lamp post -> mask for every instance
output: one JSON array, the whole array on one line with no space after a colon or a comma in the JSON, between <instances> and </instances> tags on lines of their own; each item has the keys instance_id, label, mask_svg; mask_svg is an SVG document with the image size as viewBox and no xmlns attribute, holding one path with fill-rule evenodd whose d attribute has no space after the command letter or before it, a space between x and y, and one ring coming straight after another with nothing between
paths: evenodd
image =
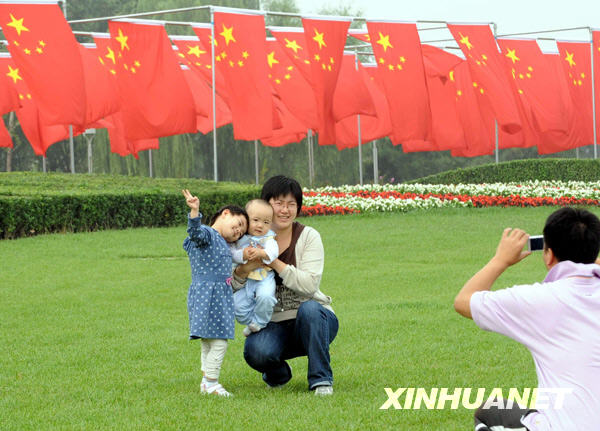
<instances>
[{"instance_id":1,"label":"lamp post","mask_svg":"<svg viewBox=\"0 0 600 431\"><path fill-rule=\"evenodd\" d=\"M93 170L92 149L92 142L95 136L96 130L93 128L89 129L85 129L84 136L86 140L87 144L87 152L88 170L88 174L92 174Z\"/></svg>"}]
</instances>

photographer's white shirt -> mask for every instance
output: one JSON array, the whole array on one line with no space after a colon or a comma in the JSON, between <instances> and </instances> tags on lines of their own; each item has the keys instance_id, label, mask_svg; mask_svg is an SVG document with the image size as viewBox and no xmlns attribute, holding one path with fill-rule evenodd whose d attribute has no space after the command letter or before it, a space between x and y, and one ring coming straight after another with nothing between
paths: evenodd
<instances>
[{"instance_id":1,"label":"photographer's white shirt","mask_svg":"<svg viewBox=\"0 0 600 431\"><path fill-rule=\"evenodd\" d=\"M522 422L530 431L571 430L587 430L598 429L600 414L600 266L593 264L576 264L567 260L555 265L548 273L543 283L516 286L496 291L485 291L473 293L470 303L472 317L476 324L484 330L496 332L507 336L526 346L533 356L538 380L538 387L549 396L544 405L537 405L538 412L527 415Z\"/></svg>"}]
</instances>

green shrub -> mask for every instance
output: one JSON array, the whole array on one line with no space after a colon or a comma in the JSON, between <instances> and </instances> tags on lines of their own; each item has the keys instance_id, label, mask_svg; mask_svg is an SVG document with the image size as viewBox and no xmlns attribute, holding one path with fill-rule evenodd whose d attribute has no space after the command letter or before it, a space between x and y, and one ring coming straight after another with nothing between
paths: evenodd
<instances>
[{"instance_id":1,"label":"green shrub","mask_svg":"<svg viewBox=\"0 0 600 431\"><path fill-rule=\"evenodd\" d=\"M0 173L0 239L15 238L43 233L91 231L105 229L122 229L132 227L147 227L170 226L184 223L188 209L180 190L186 188L199 197L201 210L206 220L222 206L228 204L244 205L249 200L258 196L261 189L257 186L229 183L216 183L204 180L176 179L158 179L131 177L31 173Z\"/></svg>"},{"instance_id":2,"label":"green shrub","mask_svg":"<svg viewBox=\"0 0 600 431\"><path fill-rule=\"evenodd\" d=\"M588 181L600 181L600 160L586 159L530 159L526 160L518 160L493 164L488 164L475 167L452 170L410 181L407 183L440 184L451 184L466 183L470 184L518 182L534 180Z\"/></svg>"}]
</instances>

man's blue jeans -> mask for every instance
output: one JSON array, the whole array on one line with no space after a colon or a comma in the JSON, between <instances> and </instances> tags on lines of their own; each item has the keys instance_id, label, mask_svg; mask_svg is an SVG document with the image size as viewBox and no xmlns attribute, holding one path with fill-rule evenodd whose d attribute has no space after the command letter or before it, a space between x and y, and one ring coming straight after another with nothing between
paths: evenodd
<instances>
[{"instance_id":1,"label":"man's blue jeans","mask_svg":"<svg viewBox=\"0 0 600 431\"><path fill-rule=\"evenodd\" d=\"M301 304L298 310L296 318L280 322L269 322L267 326L259 332L251 334L246 340L244 350L244 358L251 367L263 374L263 380L270 386L282 385L288 382L292 376L291 369L285 360L300 356L308 356L308 370L307 374L309 389L324 385L333 385L333 376L330 364L329 345L337 335L338 329L338 320L334 313L324 307L314 300L310 300Z\"/></svg>"}]
</instances>

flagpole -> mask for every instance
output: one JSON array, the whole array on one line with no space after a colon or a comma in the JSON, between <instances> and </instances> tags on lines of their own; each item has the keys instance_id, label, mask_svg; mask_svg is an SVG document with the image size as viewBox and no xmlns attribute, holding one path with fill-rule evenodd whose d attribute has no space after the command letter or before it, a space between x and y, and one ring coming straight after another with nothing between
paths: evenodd
<instances>
[{"instance_id":1,"label":"flagpole","mask_svg":"<svg viewBox=\"0 0 600 431\"><path fill-rule=\"evenodd\" d=\"M148 151L149 173L149 177L152 178L153 176L153 164L152 149L149 149Z\"/></svg>"},{"instance_id":2,"label":"flagpole","mask_svg":"<svg viewBox=\"0 0 600 431\"><path fill-rule=\"evenodd\" d=\"M73 129L72 125L69 125L69 142L70 164L70 169L72 174L76 173L75 172L74 150L74 146ZM63 13L65 17L65 21L67 18L67 0L62 0L63 9Z\"/></svg>"},{"instance_id":3,"label":"flagpole","mask_svg":"<svg viewBox=\"0 0 600 431\"><path fill-rule=\"evenodd\" d=\"M258 140L255 140L254 142L255 162L255 184L258 185L259 183L259 168L258 149Z\"/></svg>"},{"instance_id":4,"label":"flagpole","mask_svg":"<svg viewBox=\"0 0 600 431\"><path fill-rule=\"evenodd\" d=\"M214 17L214 10L212 6L210 6L211 40L210 42L211 46L211 61L212 83L212 102L213 124L213 147L214 181L217 182L218 180L217 153L217 138L216 115L216 86L215 63L215 40Z\"/></svg>"},{"instance_id":5,"label":"flagpole","mask_svg":"<svg viewBox=\"0 0 600 431\"><path fill-rule=\"evenodd\" d=\"M499 162L499 142L498 123L496 119L495 120L495 163L498 164Z\"/></svg>"},{"instance_id":6,"label":"flagpole","mask_svg":"<svg viewBox=\"0 0 600 431\"><path fill-rule=\"evenodd\" d=\"M70 163L70 169L72 174L76 173L75 172L74 148L74 144L73 129L72 125L69 125L69 143Z\"/></svg>"},{"instance_id":7,"label":"flagpole","mask_svg":"<svg viewBox=\"0 0 600 431\"><path fill-rule=\"evenodd\" d=\"M359 179L360 185L363 185L363 177L362 154L362 149L361 120L360 115L357 115L357 120L358 142L358 147L359 169ZM355 70L358 71L358 56L357 52L354 52L355 62Z\"/></svg>"},{"instance_id":8,"label":"flagpole","mask_svg":"<svg viewBox=\"0 0 600 431\"><path fill-rule=\"evenodd\" d=\"M496 118L495 120L495 163L498 164L499 162L499 139L498 126L498 122ZM494 38L496 42L497 36L497 24L492 22Z\"/></svg>"},{"instance_id":9,"label":"flagpole","mask_svg":"<svg viewBox=\"0 0 600 431\"><path fill-rule=\"evenodd\" d=\"M374 184L378 184L378 177L379 179L378 170L378 157L377 140L372 141L373 160L374 178Z\"/></svg>"},{"instance_id":10,"label":"flagpole","mask_svg":"<svg viewBox=\"0 0 600 431\"><path fill-rule=\"evenodd\" d=\"M312 188L313 184L313 179L314 173L313 175L312 156L312 139L313 135L312 133L312 129L308 129L308 137L307 141L308 151L308 158L309 184Z\"/></svg>"},{"instance_id":11,"label":"flagpole","mask_svg":"<svg viewBox=\"0 0 600 431\"><path fill-rule=\"evenodd\" d=\"M89 128L91 129L86 129L83 136L85 137L87 144L88 167L88 174L92 174L93 170L93 162L92 155L93 157L92 148L92 142L95 136L95 129L93 128Z\"/></svg>"},{"instance_id":12,"label":"flagpole","mask_svg":"<svg viewBox=\"0 0 600 431\"><path fill-rule=\"evenodd\" d=\"M597 159L597 149L596 118L595 90L594 62L593 32L591 28L589 29L590 35L591 62L592 92L592 107L593 141L593 149L594 159Z\"/></svg>"}]
</instances>

